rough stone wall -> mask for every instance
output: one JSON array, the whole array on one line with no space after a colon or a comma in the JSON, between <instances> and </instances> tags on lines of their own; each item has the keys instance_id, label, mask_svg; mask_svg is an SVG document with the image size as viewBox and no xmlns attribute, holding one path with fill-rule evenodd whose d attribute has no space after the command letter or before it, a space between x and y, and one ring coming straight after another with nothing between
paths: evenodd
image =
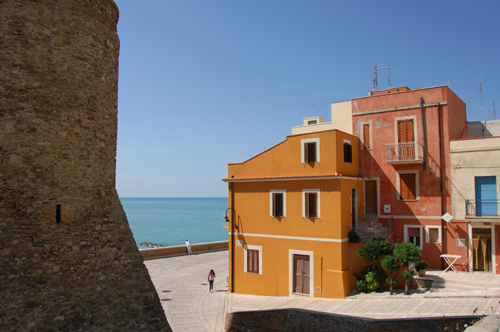
<instances>
[{"instance_id":1,"label":"rough stone wall","mask_svg":"<svg viewBox=\"0 0 500 332\"><path fill-rule=\"evenodd\" d=\"M304 331L327 332L333 331L354 332L376 332L399 331L426 332L433 331L463 331L481 318L477 316L453 317L440 317L397 319L373 319L339 315L296 309L283 309L281 310L238 312L226 314L225 331L232 332L281 332Z\"/></svg>"},{"instance_id":2,"label":"rough stone wall","mask_svg":"<svg viewBox=\"0 0 500 332\"><path fill-rule=\"evenodd\" d=\"M0 0L0 331L170 331L158 297L133 238L126 217L115 190L115 168L117 121L117 90L119 41L116 31L118 9L112 0Z\"/></svg>"}]
</instances>

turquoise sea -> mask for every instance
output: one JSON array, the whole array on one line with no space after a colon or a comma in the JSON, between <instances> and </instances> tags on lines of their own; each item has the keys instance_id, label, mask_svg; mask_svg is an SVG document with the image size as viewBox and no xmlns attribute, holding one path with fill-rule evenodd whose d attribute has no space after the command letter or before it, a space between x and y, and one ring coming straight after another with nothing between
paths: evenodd
<instances>
[{"instance_id":1,"label":"turquoise sea","mask_svg":"<svg viewBox=\"0 0 500 332\"><path fill-rule=\"evenodd\" d=\"M148 242L167 246L184 245L186 238L192 243L202 243L228 240L228 232L223 229L223 216L228 206L228 198L120 198L139 249L149 248L138 244L142 242Z\"/></svg>"}]
</instances>

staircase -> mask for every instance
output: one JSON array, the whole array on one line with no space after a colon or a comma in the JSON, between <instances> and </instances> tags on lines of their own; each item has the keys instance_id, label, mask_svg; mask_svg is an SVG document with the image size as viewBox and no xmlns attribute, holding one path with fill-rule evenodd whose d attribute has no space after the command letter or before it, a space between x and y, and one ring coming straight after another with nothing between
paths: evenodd
<instances>
[{"instance_id":1,"label":"staircase","mask_svg":"<svg viewBox=\"0 0 500 332\"><path fill-rule=\"evenodd\" d=\"M358 226L355 230L360 237L360 242L365 243L372 241L375 238L380 238L388 240L392 232L392 217L388 223L388 227L384 227L381 223L378 222L378 218L376 214L365 214L358 222Z\"/></svg>"}]
</instances>

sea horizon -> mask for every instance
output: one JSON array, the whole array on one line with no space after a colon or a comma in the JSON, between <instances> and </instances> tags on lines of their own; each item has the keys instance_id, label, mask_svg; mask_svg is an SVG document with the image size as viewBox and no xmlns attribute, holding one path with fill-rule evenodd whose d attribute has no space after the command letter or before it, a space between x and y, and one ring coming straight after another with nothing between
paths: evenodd
<instances>
[{"instance_id":1,"label":"sea horizon","mask_svg":"<svg viewBox=\"0 0 500 332\"><path fill-rule=\"evenodd\" d=\"M139 244L145 242L165 246L183 245L187 239L193 244L198 243L224 241L228 239L228 232L223 229L223 216L228 206L228 197L119 197L125 211L135 240L140 250L150 248Z\"/></svg>"}]
</instances>

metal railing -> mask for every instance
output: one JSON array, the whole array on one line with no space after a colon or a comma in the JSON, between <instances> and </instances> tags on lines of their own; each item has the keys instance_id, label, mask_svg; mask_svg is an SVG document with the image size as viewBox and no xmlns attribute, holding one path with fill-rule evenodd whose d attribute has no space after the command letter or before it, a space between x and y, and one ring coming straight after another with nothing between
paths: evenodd
<instances>
[{"instance_id":1,"label":"metal railing","mask_svg":"<svg viewBox=\"0 0 500 332\"><path fill-rule=\"evenodd\" d=\"M414 162L423 162L424 156L423 145L419 143L415 142L409 143L385 144L386 150L386 161L391 163L395 163L399 162L403 163Z\"/></svg>"},{"instance_id":2,"label":"metal railing","mask_svg":"<svg viewBox=\"0 0 500 332\"><path fill-rule=\"evenodd\" d=\"M466 217L500 217L498 213L500 200L466 200Z\"/></svg>"}]
</instances>

